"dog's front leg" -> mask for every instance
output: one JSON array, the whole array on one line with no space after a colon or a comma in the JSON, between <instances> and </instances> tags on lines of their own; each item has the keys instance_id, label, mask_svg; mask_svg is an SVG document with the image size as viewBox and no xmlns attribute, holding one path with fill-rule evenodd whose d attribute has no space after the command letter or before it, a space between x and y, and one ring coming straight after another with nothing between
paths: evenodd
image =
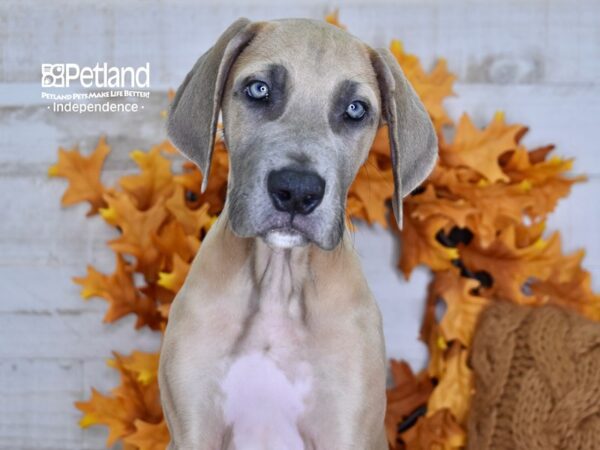
<instances>
[{"instance_id":1,"label":"dog's front leg","mask_svg":"<svg viewBox=\"0 0 600 450\"><path fill-rule=\"evenodd\" d=\"M219 383L223 378L228 359L228 355L233 344L237 330L233 325L235 314L228 314L228 306L222 302L216 302L220 306L215 306L209 301L199 302L198 298L208 299L205 293L183 288L172 305L170 319L176 326L168 326L163 341L160 364L159 379L163 409L171 435L170 450L219 450L227 447L227 428L223 416L223 394Z\"/></svg>"},{"instance_id":2,"label":"dog's front leg","mask_svg":"<svg viewBox=\"0 0 600 450\"><path fill-rule=\"evenodd\" d=\"M201 371L194 363L194 354L190 354L189 349L184 349L186 343L180 342L174 342L166 338L161 353L161 364L166 368L160 371L159 378L163 410L171 435L169 450L184 450L221 449L225 431L225 427L220 406L220 392L218 384L214 380L218 379L217 364L210 369L208 363ZM193 335L188 338L194 339Z\"/></svg>"}]
</instances>

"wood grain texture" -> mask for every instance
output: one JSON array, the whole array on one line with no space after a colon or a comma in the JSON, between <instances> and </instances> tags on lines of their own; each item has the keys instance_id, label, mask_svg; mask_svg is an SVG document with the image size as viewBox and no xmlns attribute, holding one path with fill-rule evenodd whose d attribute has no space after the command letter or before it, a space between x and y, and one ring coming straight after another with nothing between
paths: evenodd
<instances>
[{"instance_id":1,"label":"wood grain texture","mask_svg":"<svg viewBox=\"0 0 600 450\"><path fill-rule=\"evenodd\" d=\"M132 317L110 326L101 322L107 306L100 300L83 301L70 277L84 275L87 263L109 273L115 262L105 243L114 233L98 218L86 219L84 205L62 210L59 204L65 181L46 178L47 167L56 160L56 148L78 146L85 152L91 150L102 133L113 147L103 178L109 185L134 167L127 154L137 148L145 149L165 138L164 125L160 112L167 107L165 88L177 87L195 60L234 19L243 15L255 20L289 16L320 17L331 8L317 0L304 0L290 4L261 1L178 1L138 0L97 2L8 0L0 4L0 200L5 214L0 222L0 450L75 450L104 448L106 433L101 427L82 431L76 426L80 415L71 404L87 397L92 386L106 392L117 384L117 375L104 364L112 350L126 353L135 348L149 351L158 349L158 335L147 331L135 332ZM547 228L562 230L565 249L587 248L585 266L593 272L595 289L600 291L600 209L596 206L600 195L600 161L597 132L600 109L600 3L592 1L473 2L465 0L451 2L382 0L374 4L353 0L341 6L341 19L355 35L377 46L387 45L390 39L397 38L429 68L437 57L445 57L451 70L458 74L457 97L448 100L446 106L454 120L465 110L482 126L499 110L504 110L508 121L524 123L531 128L525 142L529 146L557 143L557 154L576 157L575 172L588 172L591 181L575 187L568 200L560 203ZM143 112L135 114L51 114L40 99L40 63L45 62L75 62L94 65L98 60L117 65L136 65L151 61L153 93ZM394 269L399 246L385 230L360 226L354 238L366 275L382 310L388 355L408 360L417 370L425 364L425 349L417 339L428 273L418 269L408 282Z\"/></svg>"}]
</instances>

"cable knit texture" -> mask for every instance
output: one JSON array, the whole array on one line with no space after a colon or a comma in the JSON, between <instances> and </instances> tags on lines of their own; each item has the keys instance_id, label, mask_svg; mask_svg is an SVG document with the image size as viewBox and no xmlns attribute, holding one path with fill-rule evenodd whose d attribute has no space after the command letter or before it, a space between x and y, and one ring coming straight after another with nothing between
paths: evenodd
<instances>
[{"instance_id":1,"label":"cable knit texture","mask_svg":"<svg viewBox=\"0 0 600 450\"><path fill-rule=\"evenodd\" d=\"M554 306L532 307L519 306L502 302L493 305L483 313L476 332L471 357L471 364L475 372L475 391L469 417L468 450L600 450L600 323L591 322L576 314Z\"/></svg>"}]
</instances>

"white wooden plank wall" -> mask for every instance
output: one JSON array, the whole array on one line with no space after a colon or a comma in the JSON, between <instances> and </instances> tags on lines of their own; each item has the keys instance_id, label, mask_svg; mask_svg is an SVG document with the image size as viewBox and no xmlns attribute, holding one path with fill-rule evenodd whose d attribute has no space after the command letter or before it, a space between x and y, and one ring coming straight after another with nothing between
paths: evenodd
<instances>
[{"instance_id":1,"label":"white wooden plank wall","mask_svg":"<svg viewBox=\"0 0 600 450\"><path fill-rule=\"evenodd\" d=\"M393 38L398 38L429 67L436 57L445 56L452 71L458 74L457 96L446 103L454 119L467 110L481 126L500 108L509 120L530 125L527 145L558 144L557 153L576 157L575 172L588 172L591 181L575 188L569 200L560 205L548 228L561 228L566 249L587 248L586 266L594 273L596 290L600 290L600 209L600 150L598 140L600 104L600 1L564 1L476 2L392 1L336 3L306 0L289 3L261 1L179 1L139 0L97 2L6 0L0 4L0 203L3 213L0 223L0 449L15 450L38 449L74 450L103 448L106 434L102 429L78 430L79 414L71 403L88 397L91 385L105 391L117 384L117 376L103 364L112 349L126 353L135 348L149 351L158 348L158 336L149 332L135 332L130 318L111 326L100 323L106 306L99 300L83 303L70 277L83 274L87 263L111 272L114 260L104 244L111 234L99 219L85 220L83 206L60 211L59 200L66 183L46 178L46 168L56 160L57 146L92 148L100 134L106 134L113 149L105 175L107 183L133 168L126 155L133 148L147 148L165 137L160 112L166 105L164 89L177 86L200 53L238 16L260 19L297 16L319 18L335 6L341 6L341 18L353 33L374 45L386 45ZM123 66L151 62L153 88L158 90L142 112L135 114L52 114L39 100L41 62L74 62L92 65L99 61ZM382 230L361 228L355 239L367 276L383 310L389 355L409 360L416 369L424 366L424 347L416 340L428 273L418 270L407 284L393 268L397 256L393 239Z\"/></svg>"}]
</instances>

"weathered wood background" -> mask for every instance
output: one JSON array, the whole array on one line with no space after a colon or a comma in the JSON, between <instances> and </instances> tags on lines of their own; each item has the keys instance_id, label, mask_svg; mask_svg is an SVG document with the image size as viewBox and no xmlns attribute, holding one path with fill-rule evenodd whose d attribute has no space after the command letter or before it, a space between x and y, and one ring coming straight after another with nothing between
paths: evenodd
<instances>
[{"instance_id":1,"label":"weathered wood background","mask_svg":"<svg viewBox=\"0 0 600 450\"><path fill-rule=\"evenodd\" d=\"M222 30L238 16L260 19L298 16L320 18L335 6L341 6L341 19L353 33L374 45L387 45L392 38L400 38L409 51L420 56L427 69L437 57L445 57L451 70L458 75L457 96L446 103L454 119L466 110L483 126L497 109L505 111L508 121L530 125L527 145L557 144L557 154L577 157L574 171L588 173L590 182L576 187L568 200L560 205L547 227L561 229L566 249L585 247L588 253L585 264L595 275L595 288L600 289L600 176L600 1L527 1L513 2L355 1L337 4L308 0L290 3L261 1L183 1L137 0L97 2L6 0L0 4L0 202L3 212L0 222L0 449L103 449L106 432L101 429L79 430L73 402L88 397L91 386L107 391L117 383L116 374L104 364L112 349L126 353L136 348L149 351L158 349L158 336L147 331L135 332L129 317L112 326L101 324L106 304L100 300L82 301L70 277L83 274L87 263L111 272L114 262L104 243L112 236L100 219L85 220L83 206L61 211L58 203L66 183L45 177L48 166L56 161L57 147L78 145L88 152L103 133L113 147L104 178L109 182L133 168L126 155L134 148L147 148L165 136L161 111L166 105L165 89L177 86L200 53L207 49ZM106 61L114 65L135 66L150 61L154 96L138 114L61 114L49 112L40 98L40 63L76 62L84 66ZM408 359L415 368L423 367L425 355L417 336L428 273L418 270L407 283L394 268L397 247L386 231L361 227L355 238L369 280L383 311L389 356Z\"/></svg>"}]
</instances>

